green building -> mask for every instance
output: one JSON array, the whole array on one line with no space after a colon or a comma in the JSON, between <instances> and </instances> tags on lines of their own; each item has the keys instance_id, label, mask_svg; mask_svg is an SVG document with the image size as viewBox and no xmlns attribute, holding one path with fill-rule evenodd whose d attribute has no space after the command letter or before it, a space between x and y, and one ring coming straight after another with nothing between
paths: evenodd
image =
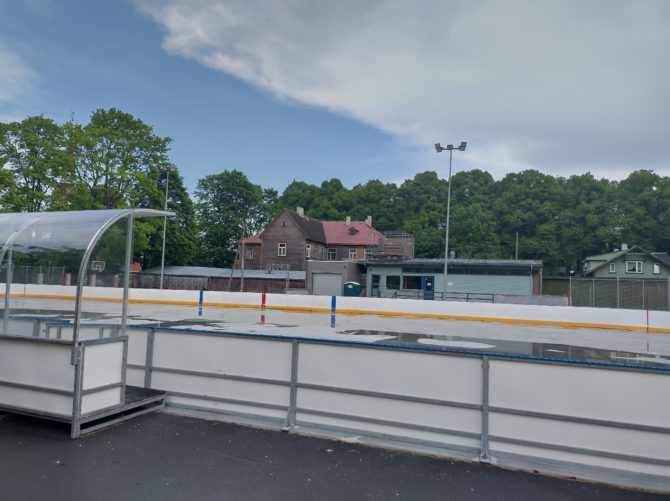
<instances>
[{"instance_id":1,"label":"green building","mask_svg":"<svg viewBox=\"0 0 670 501\"><path fill-rule=\"evenodd\" d=\"M498 260L476 259L449 259L448 264L448 284L447 299L460 299L490 301L493 294L525 295L541 295L542 260ZM368 297L430 299L441 300L444 296L444 259L412 259L395 261L366 262L367 274L366 292Z\"/></svg>"},{"instance_id":2,"label":"green building","mask_svg":"<svg viewBox=\"0 0 670 501\"><path fill-rule=\"evenodd\" d=\"M583 268L583 276L591 278L636 278L640 279L659 278L670 278L670 256L664 252L649 252L637 246L628 247L623 245L621 250L605 254L587 257L584 261Z\"/></svg>"}]
</instances>

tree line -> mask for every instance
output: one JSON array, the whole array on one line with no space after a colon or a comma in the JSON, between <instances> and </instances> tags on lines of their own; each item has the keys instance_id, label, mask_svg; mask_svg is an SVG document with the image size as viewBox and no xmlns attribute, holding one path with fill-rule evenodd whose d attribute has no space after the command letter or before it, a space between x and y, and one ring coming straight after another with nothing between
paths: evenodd
<instances>
[{"instance_id":1,"label":"tree line","mask_svg":"<svg viewBox=\"0 0 670 501\"><path fill-rule=\"evenodd\" d=\"M29 117L22 121L0 125L0 203L0 210L12 212L140 207L164 208L165 184L169 180L168 208L177 215L168 225L166 264L226 267L232 263L242 231L249 235L261 230L280 208L304 207L307 215L324 220L342 220L347 216L361 220L373 215L373 225L380 230L403 230L414 234L416 257L443 257L448 183L434 172L422 172L400 184L373 180L347 188L336 177L317 185L294 180L282 193L253 183L239 170L225 171L199 179L192 200L178 171L169 161L170 138L156 136L152 127L129 114L116 109L95 110L86 124L59 124L43 116ZM567 177L547 175L535 170L511 173L498 180L480 169L453 174L450 228L450 246L459 258L514 258L518 233L518 259L543 259L547 274L576 270L584 257L610 251L624 242L657 251L670 251L670 179L648 170L637 170L621 181L597 179L589 173ZM148 267L160 263L161 237L156 220L144 220L137 228L135 257Z\"/></svg>"}]
</instances>

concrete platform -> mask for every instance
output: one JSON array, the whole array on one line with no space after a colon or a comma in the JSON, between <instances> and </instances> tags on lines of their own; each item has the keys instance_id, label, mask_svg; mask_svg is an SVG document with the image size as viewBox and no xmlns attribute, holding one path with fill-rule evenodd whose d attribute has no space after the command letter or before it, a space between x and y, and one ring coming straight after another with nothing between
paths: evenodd
<instances>
[{"instance_id":1,"label":"concrete platform","mask_svg":"<svg viewBox=\"0 0 670 501\"><path fill-rule=\"evenodd\" d=\"M383 499L436 500L442 499L585 500L598 499L621 500L669 499L661 495L502 469L495 467L363 446L157 412L90 435L75 441L69 439L67 425L10 414L0 414L0 500L143 500L150 499L173 500L332 500Z\"/></svg>"}]
</instances>

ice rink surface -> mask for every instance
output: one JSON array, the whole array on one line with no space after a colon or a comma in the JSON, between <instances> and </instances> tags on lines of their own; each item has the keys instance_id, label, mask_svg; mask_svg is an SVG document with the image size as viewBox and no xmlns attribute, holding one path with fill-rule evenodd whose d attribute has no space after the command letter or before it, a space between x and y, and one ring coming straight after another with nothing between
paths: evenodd
<instances>
[{"instance_id":1,"label":"ice rink surface","mask_svg":"<svg viewBox=\"0 0 670 501\"><path fill-rule=\"evenodd\" d=\"M306 313L272 310L265 311L265 323L261 323L261 310L251 308L205 307L199 317L197 307L175 305L130 303L128 324L159 324L166 327L172 327L311 338L351 340L356 341L440 346L457 349L492 350L504 352L564 358L603 359L593 353L598 350L611 360L633 361L629 353L639 354L634 359L640 362L651 362L670 366L670 357L670 334L607 329L577 328L490 322L373 315L353 315L337 314L335 328L330 327L330 313ZM11 301L12 314L72 317L73 301L48 299L18 298ZM121 303L101 301L84 301L82 321L86 323L120 323Z\"/></svg>"}]
</instances>

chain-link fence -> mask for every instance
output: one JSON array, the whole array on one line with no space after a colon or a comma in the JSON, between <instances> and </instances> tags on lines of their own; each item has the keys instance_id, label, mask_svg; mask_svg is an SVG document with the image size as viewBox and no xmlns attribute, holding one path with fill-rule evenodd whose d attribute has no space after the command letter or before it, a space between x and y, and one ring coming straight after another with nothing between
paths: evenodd
<instances>
[{"instance_id":1,"label":"chain-link fence","mask_svg":"<svg viewBox=\"0 0 670 501\"><path fill-rule=\"evenodd\" d=\"M70 285L65 283L65 267L61 266L21 266L13 265L12 283L16 284L59 285ZM0 267L0 283L6 283L7 271L8 266L6 264Z\"/></svg>"},{"instance_id":2,"label":"chain-link fence","mask_svg":"<svg viewBox=\"0 0 670 501\"><path fill-rule=\"evenodd\" d=\"M586 278L560 278L552 277L544 281L543 292L546 293L570 295L572 305L576 306L670 311L670 279L665 278L657 279L604 278L600 279Z\"/></svg>"}]
</instances>

